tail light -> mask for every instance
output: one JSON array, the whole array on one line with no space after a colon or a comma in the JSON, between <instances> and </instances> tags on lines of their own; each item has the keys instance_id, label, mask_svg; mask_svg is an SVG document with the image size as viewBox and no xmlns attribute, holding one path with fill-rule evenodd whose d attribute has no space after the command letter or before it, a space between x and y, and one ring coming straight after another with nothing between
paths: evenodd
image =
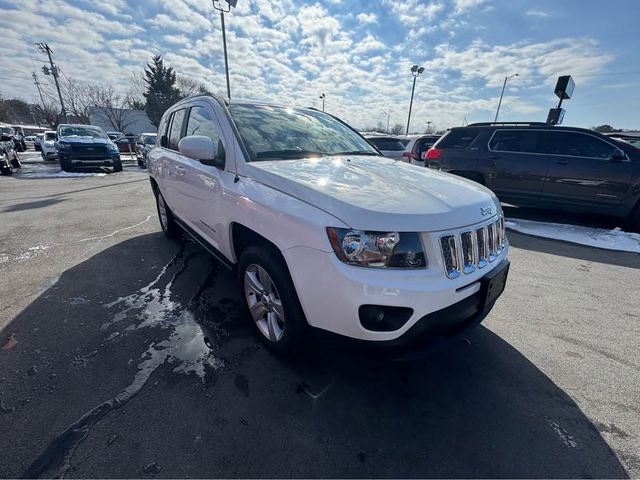
<instances>
[{"instance_id":1,"label":"tail light","mask_svg":"<svg viewBox=\"0 0 640 480\"><path fill-rule=\"evenodd\" d=\"M426 159L438 159L440 158L442 154L442 150L437 148L432 147L427 150L426 155Z\"/></svg>"}]
</instances>

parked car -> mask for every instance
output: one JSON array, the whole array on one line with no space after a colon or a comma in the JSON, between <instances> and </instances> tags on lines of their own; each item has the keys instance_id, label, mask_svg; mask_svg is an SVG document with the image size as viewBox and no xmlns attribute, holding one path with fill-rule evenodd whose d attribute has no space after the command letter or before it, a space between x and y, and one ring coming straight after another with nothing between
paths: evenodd
<instances>
[{"instance_id":1,"label":"parked car","mask_svg":"<svg viewBox=\"0 0 640 480\"><path fill-rule=\"evenodd\" d=\"M629 218L631 226L640 227L640 150L627 143L615 141L595 131L580 128L553 126L543 123L480 123L451 129L425 154L428 167L460 175L485 185L495 192L502 201L522 206L545 207L577 212L591 212Z\"/></svg>"},{"instance_id":2,"label":"parked car","mask_svg":"<svg viewBox=\"0 0 640 480\"><path fill-rule=\"evenodd\" d=\"M136 136L123 136L111 141L116 144L121 154L134 155L137 151L136 140Z\"/></svg>"},{"instance_id":3,"label":"parked car","mask_svg":"<svg viewBox=\"0 0 640 480\"><path fill-rule=\"evenodd\" d=\"M9 175L13 173L15 169L21 167L14 143L14 129L8 126L0 125L0 174L5 175Z\"/></svg>"},{"instance_id":4,"label":"parked car","mask_svg":"<svg viewBox=\"0 0 640 480\"><path fill-rule=\"evenodd\" d=\"M49 131L45 131L43 139L41 143L41 155L44 161L55 161L58 157L56 147L56 131L51 130Z\"/></svg>"},{"instance_id":5,"label":"parked car","mask_svg":"<svg viewBox=\"0 0 640 480\"><path fill-rule=\"evenodd\" d=\"M274 351L285 355L300 348L311 331L335 334L381 348L412 348L459 334L475 326L486 316L504 289L509 265L508 248L500 204L492 191L475 183L385 158L356 131L333 116L316 110L239 102L203 95L186 98L167 110L160 121L158 146L148 153L150 180L162 229L169 236L178 238L182 229L239 274L243 296L259 337Z\"/></svg>"},{"instance_id":6,"label":"parked car","mask_svg":"<svg viewBox=\"0 0 640 480\"><path fill-rule=\"evenodd\" d=\"M107 135L110 140L112 140L112 141L125 136L125 134L121 132L109 131L111 132L106 132Z\"/></svg>"},{"instance_id":7,"label":"parked car","mask_svg":"<svg viewBox=\"0 0 640 480\"><path fill-rule=\"evenodd\" d=\"M144 133L139 135L136 144L136 155L139 167L146 167L147 163L146 156L149 150L155 146L157 141L157 133Z\"/></svg>"},{"instance_id":8,"label":"parked car","mask_svg":"<svg viewBox=\"0 0 640 480\"><path fill-rule=\"evenodd\" d=\"M424 160L422 154L426 152L429 148L433 146L440 137L439 135L434 135L427 134L415 137L411 139L405 148L403 155L409 163L420 166L424 166Z\"/></svg>"},{"instance_id":9,"label":"parked car","mask_svg":"<svg viewBox=\"0 0 640 480\"><path fill-rule=\"evenodd\" d=\"M57 133L57 151L60 163L61 169L69 172L81 168L89 167L94 168L111 167L115 173L123 170L118 148L109 138L101 127L88 125L75 125L63 124L58 126Z\"/></svg>"},{"instance_id":10,"label":"parked car","mask_svg":"<svg viewBox=\"0 0 640 480\"><path fill-rule=\"evenodd\" d=\"M41 151L42 149L41 143L42 143L44 137L44 133L39 133L35 135L34 146L35 151Z\"/></svg>"},{"instance_id":11,"label":"parked car","mask_svg":"<svg viewBox=\"0 0 640 480\"><path fill-rule=\"evenodd\" d=\"M34 148L35 141L36 139L35 135L32 135L25 137L24 141L27 148L28 149L30 148Z\"/></svg>"},{"instance_id":12,"label":"parked car","mask_svg":"<svg viewBox=\"0 0 640 480\"><path fill-rule=\"evenodd\" d=\"M390 136L367 136L367 140L379 150L385 157L397 159L403 159L403 155L405 148L404 144L402 143L400 139Z\"/></svg>"}]
</instances>

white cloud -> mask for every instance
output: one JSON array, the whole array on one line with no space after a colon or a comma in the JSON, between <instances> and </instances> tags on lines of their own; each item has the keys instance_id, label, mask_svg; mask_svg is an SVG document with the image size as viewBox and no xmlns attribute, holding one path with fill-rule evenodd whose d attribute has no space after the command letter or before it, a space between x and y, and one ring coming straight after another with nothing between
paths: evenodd
<instances>
[{"instance_id":1,"label":"white cloud","mask_svg":"<svg viewBox=\"0 0 640 480\"><path fill-rule=\"evenodd\" d=\"M545 18L550 16L549 13L541 10L535 9L529 9L524 13L528 16L532 16Z\"/></svg>"},{"instance_id":2,"label":"white cloud","mask_svg":"<svg viewBox=\"0 0 640 480\"><path fill-rule=\"evenodd\" d=\"M454 14L460 14L464 12L469 9L477 7L484 3L487 0L454 0Z\"/></svg>"},{"instance_id":3,"label":"white cloud","mask_svg":"<svg viewBox=\"0 0 640 480\"><path fill-rule=\"evenodd\" d=\"M372 13L359 13L359 14L355 16L359 23L364 24L368 24L377 23L378 19L376 14Z\"/></svg>"},{"instance_id":4,"label":"white cloud","mask_svg":"<svg viewBox=\"0 0 640 480\"><path fill-rule=\"evenodd\" d=\"M385 4L389 5L400 21L407 26L412 26L422 24L426 21L430 22L434 20L438 14L444 10L444 4L440 2L425 2L421 0L386 0Z\"/></svg>"}]
</instances>

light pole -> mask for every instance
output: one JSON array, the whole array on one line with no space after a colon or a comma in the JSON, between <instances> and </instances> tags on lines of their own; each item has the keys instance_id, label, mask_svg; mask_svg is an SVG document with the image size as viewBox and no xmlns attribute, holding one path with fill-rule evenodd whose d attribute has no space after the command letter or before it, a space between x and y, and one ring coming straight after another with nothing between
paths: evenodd
<instances>
[{"instance_id":1,"label":"light pole","mask_svg":"<svg viewBox=\"0 0 640 480\"><path fill-rule=\"evenodd\" d=\"M506 85L508 81L515 77L520 75L517 73L511 75L504 78L504 81L500 98L495 117L494 122L497 122L498 117Z\"/></svg>"},{"instance_id":2,"label":"light pole","mask_svg":"<svg viewBox=\"0 0 640 480\"><path fill-rule=\"evenodd\" d=\"M325 109L325 101L326 95L327 94L323 93L318 97L322 100L322 110L324 113Z\"/></svg>"},{"instance_id":3,"label":"light pole","mask_svg":"<svg viewBox=\"0 0 640 480\"><path fill-rule=\"evenodd\" d=\"M67 124L68 120L58 80L58 74L59 70L57 66L53 64L52 55L52 51L48 44L44 43L35 43L35 46L43 53L47 54L50 65L50 67L43 67L43 71L45 75L51 75L53 76L59 99L61 106L61 114Z\"/></svg>"},{"instance_id":4,"label":"light pole","mask_svg":"<svg viewBox=\"0 0 640 480\"><path fill-rule=\"evenodd\" d=\"M410 123L411 116L412 106L414 95L416 80L418 76L424 72L424 67L420 67L417 65L413 65L411 68L413 79L413 83L410 103L407 122L406 133L405 135L408 135Z\"/></svg>"},{"instance_id":5,"label":"light pole","mask_svg":"<svg viewBox=\"0 0 640 480\"><path fill-rule=\"evenodd\" d=\"M232 7L236 7L237 3L237 0L212 0L213 8L216 10L220 11L223 42L224 56L225 66L226 82L228 98L230 101L231 97L227 51L226 35L224 15L225 13L229 13ZM226 9L223 4L226 4Z\"/></svg>"},{"instance_id":6,"label":"light pole","mask_svg":"<svg viewBox=\"0 0 640 480\"><path fill-rule=\"evenodd\" d=\"M427 129L426 133L429 134L431 134L432 133L431 126L433 122L432 121L428 121L426 122L427 124Z\"/></svg>"},{"instance_id":7,"label":"light pole","mask_svg":"<svg viewBox=\"0 0 640 480\"><path fill-rule=\"evenodd\" d=\"M387 116L387 120L386 131L384 132L388 133L389 132L390 114L390 113L382 109L380 110Z\"/></svg>"}]
</instances>

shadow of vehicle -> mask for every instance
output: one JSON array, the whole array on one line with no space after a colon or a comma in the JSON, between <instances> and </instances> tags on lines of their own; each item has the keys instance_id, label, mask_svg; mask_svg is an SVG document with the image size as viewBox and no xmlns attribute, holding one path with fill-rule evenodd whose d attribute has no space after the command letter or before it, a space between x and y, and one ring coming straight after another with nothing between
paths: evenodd
<instances>
[{"instance_id":1,"label":"shadow of vehicle","mask_svg":"<svg viewBox=\"0 0 640 480\"><path fill-rule=\"evenodd\" d=\"M503 210L506 218L517 218L552 223L567 224L590 227L609 229L620 227L624 228L625 224L625 219L603 215L584 213L571 213L558 210L518 207L503 204Z\"/></svg>"},{"instance_id":2,"label":"shadow of vehicle","mask_svg":"<svg viewBox=\"0 0 640 480\"><path fill-rule=\"evenodd\" d=\"M240 301L236 278L191 241L178 246L157 233L135 237L107 249L68 270L4 329L0 356L3 368L0 422L5 435L0 436L0 469L4 476L136 477L160 474L167 477L622 477L628 476L610 447L570 397L511 345L482 326L470 336L470 344L460 343L424 361L412 363L370 362L344 352L320 352L302 361L283 361L269 354L256 339Z\"/></svg>"}]
</instances>

